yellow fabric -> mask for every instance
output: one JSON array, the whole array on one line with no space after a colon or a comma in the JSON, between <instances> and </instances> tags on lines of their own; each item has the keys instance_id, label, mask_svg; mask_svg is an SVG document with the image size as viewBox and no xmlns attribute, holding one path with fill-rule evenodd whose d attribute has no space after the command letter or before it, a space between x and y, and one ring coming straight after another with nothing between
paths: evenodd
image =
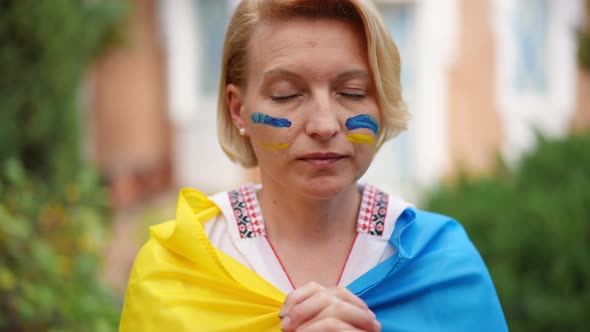
<instances>
[{"instance_id":1,"label":"yellow fabric","mask_svg":"<svg viewBox=\"0 0 590 332\"><path fill-rule=\"evenodd\" d=\"M176 332L191 331L280 331L280 321L278 313L286 295L251 270L214 247L209 240L202 225L219 213L219 208L202 193L191 189L183 189L180 194L175 220L169 221L150 228L151 237L141 250L136 259L129 280L119 331L130 332L171 331Z\"/></svg>"}]
</instances>

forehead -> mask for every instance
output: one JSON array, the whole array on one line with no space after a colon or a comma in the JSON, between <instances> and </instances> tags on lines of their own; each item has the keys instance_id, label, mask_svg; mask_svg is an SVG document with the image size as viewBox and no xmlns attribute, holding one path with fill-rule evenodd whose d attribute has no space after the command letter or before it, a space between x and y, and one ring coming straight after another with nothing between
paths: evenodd
<instances>
[{"instance_id":1,"label":"forehead","mask_svg":"<svg viewBox=\"0 0 590 332\"><path fill-rule=\"evenodd\" d=\"M248 47L248 72L254 75L278 69L296 69L326 72L332 70L338 71L343 64L348 67L341 70L364 70L368 72L367 52L365 38L361 27L348 21L335 19L319 19L291 18L285 20L258 24L250 40Z\"/></svg>"}]
</instances>

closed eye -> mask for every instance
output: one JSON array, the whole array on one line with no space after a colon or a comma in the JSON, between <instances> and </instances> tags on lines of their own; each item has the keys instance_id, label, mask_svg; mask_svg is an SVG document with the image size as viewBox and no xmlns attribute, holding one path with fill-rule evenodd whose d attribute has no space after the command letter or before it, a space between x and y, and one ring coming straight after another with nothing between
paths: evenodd
<instances>
[{"instance_id":1,"label":"closed eye","mask_svg":"<svg viewBox=\"0 0 590 332\"><path fill-rule=\"evenodd\" d=\"M340 92L339 95L355 100L362 100L366 98L368 97L364 94L360 93L350 93Z\"/></svg>"},{"instance_id":2,"label":"closed eye","mask_svg":"<svg viewBox=\"0 0 590 332\"><path fill-rule=\"evenodd\" d=\"M289 101L299 96L299 94L292 94L294 95L278 96L272 96L271 99L273 102L282 103Z\"/></svg>"}]
</instances>

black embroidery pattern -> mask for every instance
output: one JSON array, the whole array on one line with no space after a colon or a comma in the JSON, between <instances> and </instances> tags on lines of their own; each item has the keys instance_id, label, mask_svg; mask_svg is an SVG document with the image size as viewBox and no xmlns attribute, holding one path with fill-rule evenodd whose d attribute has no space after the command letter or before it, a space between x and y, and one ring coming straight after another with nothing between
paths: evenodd
<instances>
[{"instance_id":1,"label":"black embroidery pattern","mask_svg":"<svg viewBox=\"0 0 590 332\"><path fill-rule=\"evenodd\" d=\"M389 199L388 194L379 190L373 186L367 185L364 190L357 225L357 232L362 233L366 233L371 235L382 236L383 234Z\"/></svg>"},{"instance_id":2,"label":"black embroidery pattern","mask_svg":"<svg viewBox=\"0 0 590 332\"><path fill-rule=\"evenodd\" d=\"M265 229L261 211L257 200L255 188L251 185L246 185L227 193L233 210L241 238L253 238L257 236L266 236ZM363 195L357 223L357 232L378 236L382 236L384 231L389 199L388 194L379 190L375 187L370 185L366 185L363 191Z\"/></svg>"},{"instance_id":3,"label":"black embroidery pattern","mask_svg":"<svg viewBox=\"0 0 590 332\"><path fill-rule=\"evenodd\" d=\"M239 189L228 192L229 199L232 206L240 234L240 238L252 238L258 236L266 236L261 212L256 197L256 192L252 186L247 185L239 188Z\"/></svg>"}]
</instances>

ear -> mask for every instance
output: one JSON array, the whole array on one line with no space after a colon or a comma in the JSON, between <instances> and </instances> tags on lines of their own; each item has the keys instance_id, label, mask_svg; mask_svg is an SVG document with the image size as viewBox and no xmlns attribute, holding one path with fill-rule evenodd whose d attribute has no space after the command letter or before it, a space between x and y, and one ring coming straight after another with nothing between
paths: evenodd
<instances>
[{"instance_id":1,"label":"ear","mask_svg":"<svg viewBox=\"0 0 590 332\"><path fill-rule=\"evenodd\" d=\"M233 84L228 84L226 90L226 101L232 120L234 124L237 128L246 128L246 116L244 110L244 97L241 89Z\"/></svg>"}]
</instances>

